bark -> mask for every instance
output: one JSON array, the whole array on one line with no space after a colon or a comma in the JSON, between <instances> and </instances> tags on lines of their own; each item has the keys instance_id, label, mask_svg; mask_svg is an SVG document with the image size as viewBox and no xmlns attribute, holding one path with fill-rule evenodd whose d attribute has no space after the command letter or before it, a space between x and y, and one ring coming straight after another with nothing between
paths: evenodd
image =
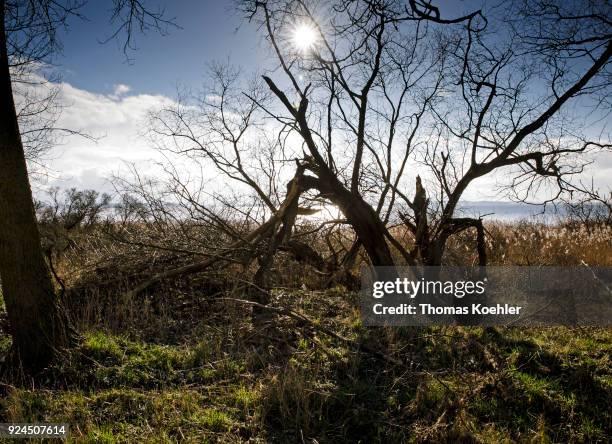
<instances>
[{"instance_id":1,"label":"bark","mask_svg":"<svg viewBox=\"0 0 612 444\"><path fill-rule=\"evenodd\" d=\"M426 259L424 261L425 265L436 266L440 266L442 262L442 258L448 239L452 236L470 228L476 228L476 250L478 254L478 264L481 268L487 265L487 256L485 238L485 230L481 219L467 218L452 218L444 221L440 226L440 231L437 238L431 242L430 241Z\"/></svg>"},{"instance_id":2,"label":"bark","mask_svg":"<svg viewBox=\"0 0 612 444\"><path fill-rule=\"evenodd\" d=\"M57 351L69 345L71 334L66 315L62 309L43 256L20 134L12 92L4 22L4 2L0 2L0 274L2 281L2 291L13 341L13 351L27 373L35 373L48 365L54 357Z\"/></svg>"},{"instance_id":3,"label":"bark","mask_svg":"<svg viewBox=\"0 0 612 444\"><path fill-rule=\"evenodd\" d=\"M290 239L278 248L279 250L286 251L292 254L295 260L302 263L307 264L313 267L321 273L328 273L332 271L336 268L333 263L326 261L315 249L305 242L298 241L293 239Z\"/></svg>"},{"instance_id":4,"label":"bark","mask_svg":"<svg viewBox=\"0 0 612 444\"><path fill-rule=\"evenodd\" d=\"M386 242L386 227L376 212L363 198L358 191L354 177L358 177L360 160L356 158L351 190L347 189L329 167L319 152L309 127L306 112L308 107L307 88L302 95L299 106L297 110L288 98L269 77L263 76L264 81L268 84L271 90L281 101L296 120L300 134L309 150L310 154L306 160L306 169L314 173L316 177L304 175L301 180L307 187L319 190L321 194L339 207L356 233L374 266L393 266L394 262L389 248ZM382 30L379 35L379 40L382 35ZM373 82L374 77L369 83Z\"/></svg>"},{"instance_id":5,"label":"bark","mask_svg":"<svg viewBox=\"0 0 612 444\"><path fill-rule=\"evenodd\" d=\"M273 262L274 256L281 245L289 241L298 212L298 204L300 195L303 190L301 188L300 179L303 175L303 167L298 166L295 176L287 185L287 193L286 198L282 205L282 212L279 217L270 234L266 251L259 257L259 267L254 277L256 301L264 304L268 303L268 293L265 289L267 288L266 275Z\"/></svg>"},{"instance_id":6,"label":"bark","mask_svg":"<svg viewBox=\"0 0 612 444\"><path fill-rule=\"evenodd\" d=\"M312 180L308 187L319 190L322 195L338 206L355 232L359 240L366 251L373 266L394 266L394 261L386 239L386 227L376 212L358 193L349 191L338 179L327 171L321 171L321 169L313 169L319 177L305 176L305 178Z\"/></svg>"},{"instance_id":7,"label":"bark","mask_svg":"<svg viewBox=\"0 0 612 444\"><path fill-rule=\"evenodd\" d=\"M415 217L415 229L414 231L416 251L420 257L423 265L434 266L439 265L436 260L439 255L441 257L437 243L430 243L430 234L427 210L429 202L425 190L422 185L421 178L417 175L416 181L415 196L413 201Z\"/></svg>"},{"instance_id":8,"label":"bark","mask_svg":"<svg viewBox=\"0 0 612 444\"><path fill-rule=\"evenodd\" d=\"M351 198L340 201L343 205L341 207L349 222L353 227L363 246L368 254L373 266L394 266L394 261L387 243L385 234L386 228L372 207L365 202L359 197L354 197L354 194L350 194Z\"/></svg>"}]
</instances>

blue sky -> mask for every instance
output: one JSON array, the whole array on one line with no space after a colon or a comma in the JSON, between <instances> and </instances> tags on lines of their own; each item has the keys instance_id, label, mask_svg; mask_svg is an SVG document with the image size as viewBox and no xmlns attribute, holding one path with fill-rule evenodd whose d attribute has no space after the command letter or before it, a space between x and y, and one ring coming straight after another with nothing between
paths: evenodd
<instances>
[{"instance_id":1,"label":"blue sky","mask_svg":"<svg viewBox=\"0 0 612 444\"><path fill-rule=\"evenodd\" d=\"M230 60L232 64L248 68L260 66L265 60L262 54L266 52L256 28L236 14L233 0L209 1L188 0L166 1L151 0L146 4L157 10L158 6L164 8L166 17L175 19L180 28L170 27L167 35L161 35L153 30L135 36L136 50L129 53L133 63L127 63L120 38L101 45L117 28L111 22L110 0L90 0L80 11L88 20L71 19L67 30L59 35L64 48L54 61L62 78L61 99L65 105L58 126L77 130L98 137L97 143L78 137L69 137L48 154L45 164L49 174L38 176L33 185L38 195L42 195L48 186L88 188L109 192L114 191L108 179L114 175L124 175L128 164L136 164L143 174L155 174L155 163L163 160L143 136L143 126L148 112L171 103L178 86L201 87L207 63Z\"/></svg>"},{"instance_id":2,"label":"blue sky","mask_svg":"<svg viewBox=\"0 0 612 444\"><path fill-rule=\"evenodd\" d=\"M242 66L254 66L260 63L263 51L260 38L254 26L242 21L234 9L232 0L204 0L152 1L148 3L155 9L159 5L165 9L167 17L173 18L181 28L169 28L169 34L164 36L152 31L134 36L138 50L130 52L133 63L127 63L121 47L122 40L99 44L116 29L110 22L110 2L97 0L88 2L82 10L88 21L72 20L67 32L60 36L63 42L64 50L57 60L65 81L76 87L99 93L109 93L117 83L130 85L133 93L154 93L173 96L177 83L194 86L200 82L206 63L215 60L231 59L235 63Z\"/></svg>"},{"instance_id":3,"label":"blue sky","mask_svg":"<svg viewBox=\"0 0 612 444\"><path fill-rule=\"evenodd\" d=\"M266 62L266 54L261 35L253 25L244 20L236 8L236 0L151 0L146 3L152 10L165 9L165 17L172 18L180 28L170 27L167 35L163 36L153 31L135 36L138 50L129 53L134 60L132 64L127 63L122 50L123 40L111 41L105 44L99 44L112 34L117 27L110 23L110 13L111 2L107 0L89 0L81 10L87 21L72 19L68 31L60 36L64 46L63 54L56 59L66 81L74 86L98 93L109 93L115 84L131 85L133 93L157 93L173 96L178 82L195 87L201 80L206 64L215 60L221 61L229 59L233 64L248 68L259 67ZM481 6L484 0L458 0L444 5L444 14L450 17L470 11Z\"/></svg>"},{"instance_id":4,"label":"blue sky","mask_svg":"<svg viewBox=\"0 0 612 444\"><path fill-rule=\"evenodd\" d=\"M163 36L153 31L135 36L137 50L129 53L134 62L128 64L122 50L122 40L99 44L117 29L110 21L110 0L89 0L81 12L87 17L87 21L72 19L69 28L59 36L63 43L63 51L55 61L63 78L62 99L67 104L58 126L79 130L100 137L97 143L78 137L71 137L51 153L47 164L50 172L49 179L38 188L50 186L92 188L104 191L113 191L107 179L113 175L122 175L128 162L135 164L145 173L155 171L154 163L164 161L143 135L143 124L150 110L159 109L172 103L179 85L197 88L201 86L207 62L226 60L250 70L268 67L275 62L269 58L270 53L255 26L245 22L235 10L233 0L150 0L147 5L164 7L167 17L174 18L180 28L170 28L168 35ZM465 196L467 200L496 200L503 199L494 189L494 178L488 178L470 188ZM599 183L609 184L612 176L612 156L606 155L597 159L587 173ZM483 0L458 0L444 5L444 13L451 17L470 11ZM275 80L282 81L282 73L275 73Z\"/></svg>"}]
</instances>

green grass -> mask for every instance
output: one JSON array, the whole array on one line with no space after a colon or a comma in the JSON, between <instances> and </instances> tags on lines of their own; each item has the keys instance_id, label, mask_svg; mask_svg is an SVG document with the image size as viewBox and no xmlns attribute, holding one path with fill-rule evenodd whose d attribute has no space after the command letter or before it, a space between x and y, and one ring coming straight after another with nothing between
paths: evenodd
<instances>
[{"instance_id":1,"label":"green grass","mask_svg":"<svg viewBox=\"0 0 612 444\"><path fill-rule=\"evenodd\" d=\"M221 318L207 320L205 329L182 335L172 344L144 340L135 331L111 332L95 328L86 333L82 344L43 376L36 386L7 386L0 402L0 422L65 422L71 424L71 442L302 442L415 442L606 442L611 435L612 369L610 364L612 329L526 328L365 328L356 322L348 300L337 294L297 292L283 295L283 305L302 311L338 333L403 358L404 365L392 365L356 351L327 336L307 330L289 318L278 318L273 329L260 332L252 327L247 317L232 312Z\"/></svg>"},{"instance_id":2,"label":"green grass","mask_svg":"<svg viewBox=\"0 0 612 444\"><path fill-rule=\"evenodd\" d=\"M236 419L234 412L225 412L221 406L215 406L209 396L196 390L186 388L161 390L138 390L125 387L116 389L89 391L50 391L15 389L3 402L8 421L35 422L33 421L64 422L71 424L71 433L74 441L109 442L148 442L165 437L169 443L187 435L195 442L200 439L206 441L222 433L228 438L234 437Z\"/></svg>"}]
</instances>

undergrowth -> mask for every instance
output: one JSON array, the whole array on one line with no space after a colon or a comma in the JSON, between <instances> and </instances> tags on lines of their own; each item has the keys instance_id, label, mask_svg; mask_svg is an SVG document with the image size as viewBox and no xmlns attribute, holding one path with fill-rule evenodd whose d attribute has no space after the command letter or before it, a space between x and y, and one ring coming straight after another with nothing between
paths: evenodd
<instances>
[{"instance_id":1,"label":"undergrowth","mask_svg":"<svg viewBox=\"0 0 612 444\"><path fill-rule=\"evenodd\" d=\"M79 442L351 442L606 442L611 432L612 378L612 333L604 329L548 328L544 329L435 327L362 329L354 318L355 313L340 302L332 309L338 314L331 319L317 318L349 337L404 356L406 365L392 365L349 349L333 339L302 328L289 319L280 319L274 331L256 332L244 320L234 320L231 325L217 326L202 336L183 338L184 343L176 345L155 344L99 330L88 331L80 348L71 351L66 361L48 370L35 388L4 386L1 422L64 422L71 425L71 441ZM313 295L319 312L309 311L312 318L331 308L325 293ZM293 303L299 298L287 298L286 303Z\"/></svg>"},{"instance_id":2,"label":"undergrowth","mask_svg":"<svg viewBox=\"0 0 612 444\"><path fill-rule=\"evenodd\" d=\"M73 278L66 278L67 285L80 291L66 294L72 316L83 336L81 344L28 385L5 381L0 386L0 422L62 422L70 424L70 442L221 442L333 443L338 442L482 442L609 442L612 432L612 330L603 328L486 328L480 327L374 328L361 326L357 294L340 284L321 291L305 285L277 285L271 304L295 310L347 339L401 359L401 365L381 360L288 316L277 316L269 324L254 327L248 306L217 299L221 290L225 296L245 298L235 274L198 277L163 286L129 300L124 297L130 282L113 279L114 286L99 285L117 277L116 270L105 273L99 265L95 274L77 268L77 255L82 257L80 268L93 261L78 249L57 265L66 276L72 266ZM493 262L523 264L532 261L532 248L542 249L541 260L556 261L563 241L549 233L548 248L542 246L546 235L497 226L490 228ZM594 251L600 255L599 265L608 265L609 242L596 233L590 253L568 241L564 263L597 262ZM7 352L11 342L6 335L0 336L0 356ZM459 254L464 245L453 245L449 254ZM518 241L531 243L528 249L515 246ZM581 233L583 240L594 234Z\"/></svg>"}]
</instances>

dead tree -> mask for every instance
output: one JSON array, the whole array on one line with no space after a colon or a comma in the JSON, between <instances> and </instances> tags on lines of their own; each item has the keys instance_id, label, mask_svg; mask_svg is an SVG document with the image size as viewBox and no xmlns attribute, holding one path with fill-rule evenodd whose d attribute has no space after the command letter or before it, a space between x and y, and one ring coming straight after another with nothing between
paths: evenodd
<instances>
[{"instance_id":1,"label":"dead tree","mask_svg":"<svg viewBox=\"0 0 612 444\"><path fill-rule=\"evenodd\" d=\"M333 3L333 18L323 22L310 2L300 0L288 2L245 1L244 9L250 19L258 23L279 63L275 77L283 76L289 86L283 89L269 76L263 77L281 108L262 103L267 112L290 127L302 140L306 169L312 174L311 185L320 195L340 208L374 265L392 265L391 247L397 249L408 263L415 259L426 265L440 265L448 238L466 229L475 228L481 264L486 258L481 220L457 217L457 207L464 193L477 179L503 171L510 174L511 189L530 193L542 180L558 189L549 199L571 188L570 177L581 169L571 162L582 152L611 147L606 141L589 140L568 129L562 112L588 97L607 97L612 42L610 38L609 6L587 1L584 6L593 14L582 14L581 4L552 6L549 2L527 2L518 6L509 4L503 14L486 17L484 11L473 11L456 18L445 18L443 12L428 2L355 2ZM291 45L291 28L304 22L317 33L317 40L305 54ZM413 233L414 245L408 252L387 230L388 221L399 216L400 211L408 229ZM411 156L429 169L427 180L421 180L410 165ZM526 25L521 27L506 17L521 17ZM410 183L416 183L415 198L408 198ZM496 35L484 31L493 24L500 30ZM348 147L338 140L351 140ZM605 105L604 99L592 106ZM581 63L570 60L579 56Z\"/></svg>"},{"instance_id":2,"label":"dead tree","mask_svg":"<svg viewBox=\"0 0 612 444\"><path fill-rule=\"evenodd\" d=\"M277 250L289 251L295 243L294 225L299 209L312 199L337 206L344 216L337 226L350 227L355 236L341 261L331 246L329 264L351 263L362 248L373 265L415 264L442 265L448 239L466 230L474 230L479 265L486 265L485 232L482 219L462 216L457 209L466 191L483 177L502 176L512 193L531 196L546 183L554 189L547 201L573 188L571 177L581 171L581 153L611 148L606 140L590 140L569 124L565 112L586 101L598 110L606 108L611 50L609 14L601 4L588 1L585 6L593 14L573 14L548 2L509 3L501 14L477 10L452 17L430 2L378 1L330 2L328 14L319 14L308 0L270 2L245 0L240 3L249 20L259 25L277 62L266 75L246 81L240 70L213 64L208 86L198 95L179 94L177 104L151 115L151 134L162 149L210 167L246 190L262 209L248 238L253 258L258 257L257 286L266 287L266 273ZM295 47L293 33L298 26L310 26L317 37L306 50ZM208 267L212 263L208 260L154 277L154 281ZM413 235L408 242L395 236L389 228L400 224ZM287 201L295 179L300 183L297 199ZM224 253L233 258L232 249L245 244L244 238L236 240ZM301 173L291 179L296 159ZM488 32L493 25L499 33Z\"/></svg>"},{"instance_id":3,"label":"dead tree","mask_svg":"<svg viewBox=\"0 0 612 444\"><path fill-rule=\"evenodd\" d=\"M287 192L284 199L275 212L264 222L247 234L225 248L218 254L210 258L156 274L129 291L126 296L133 297L139 293L162 281L204 271L217 263L229 261L235 256L244 256L244 246L253 246L247 261L255 259L260 246L264 244L264 249L259 258L258 270L255 276L255 284L259 289L263 289L265 274L276 251L287 243L290 237L297 213L299 199L302 193L308 191L309 183L308 177L304 175L304 169L303 165L298 165L296 173L292 180L287 184ZM267 292L256 292L256 302L267 304Z\"/></svg>"}]
</instances>

